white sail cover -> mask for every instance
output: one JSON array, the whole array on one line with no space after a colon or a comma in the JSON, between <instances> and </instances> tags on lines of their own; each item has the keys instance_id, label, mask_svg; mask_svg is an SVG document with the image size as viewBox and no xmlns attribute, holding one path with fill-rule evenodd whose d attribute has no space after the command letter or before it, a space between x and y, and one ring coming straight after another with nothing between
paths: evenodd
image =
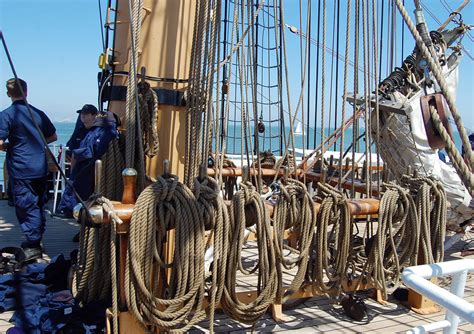
<instances>
[{"instance_id":1,"label":"white sail cover","mask_svg":"<svg viewBox=\"0 0 474 334\"><path fill-rule=\"evenodd\" d=\"M421 96L441 91L436 84L425 93L423 89L419 91L408 101L404 95L396 92L394 96L397 102L402 103L406 116L390 112L380 112L380 126L379 149L386 166L399 178L407 171L407 166L411 166L420 176L432 176L441 182L445 190L450 206L448 210L448 224L452 227L459 227L460 223L470 219L474 216L474 210L471 196L463 184L455 169L439 159L438 150L430 147L424 125L420 100ZM458 59L448 70L448 65L443 66L443 71L452 95L455 99L458 80Z\"/></svg>"}]
</instances>

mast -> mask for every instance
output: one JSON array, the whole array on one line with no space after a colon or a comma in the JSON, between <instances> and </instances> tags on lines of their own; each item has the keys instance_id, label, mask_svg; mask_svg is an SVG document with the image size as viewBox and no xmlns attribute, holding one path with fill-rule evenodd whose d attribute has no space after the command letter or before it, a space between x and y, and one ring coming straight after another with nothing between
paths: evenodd
<instances>
[{"instance_id":1,"label":"mast","mask_svg":"<svg viewBox=\"0 0 474 334\"><path fill-rule=\"evenodd\" d=\"M175 0L171 1L155 0L145 0L143 3L141 29L139 41L137 48L138 53L136 73L140 73L143 66L146 70L146 80L158 95L159 106L158 119L159 150L156 156L146 161L146 169L147 175L153 178L163 173L163 160L170 159L170 172L184 179L185 120L184 91L187 85L189 72L194 24L196 1ZM117 9L117 20L115 28L115 45L114 56L111 64L114 68L115 73L128 73L133 63L130 54L131 44L129 2L124 0L118 0ZM122 75L114 77L109 109L117 114L121 119L123 124L127 121L125 115L126 104L125 100L128 77Z\"/></svg>"}]
</instances>

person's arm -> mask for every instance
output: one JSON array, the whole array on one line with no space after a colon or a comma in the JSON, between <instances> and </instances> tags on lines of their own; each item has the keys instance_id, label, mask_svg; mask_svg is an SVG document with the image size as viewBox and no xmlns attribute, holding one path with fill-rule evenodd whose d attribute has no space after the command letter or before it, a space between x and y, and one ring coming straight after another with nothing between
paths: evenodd
<instances>
[{"instance_id":1,"label":"person's arm","mask_svg":"<svg viewBox=\"0 0 474 334\"><path fill-rule=\"evenodd\" d=\"M42 120L42 131L45 138L48 144L57 140L56 128L54 126L48 117L44 112L40 111L39 110L39 114Z\"/></svg>"},{"instance_id":2,"label":"person's arm","mask_svg":"<svg viewBox=\"0 0 474 334\"><path fill-rule=\"evenodd\" d=\"M95 142L97 139L97 129L93 129L89 131L89 132L81 142L79 148L72 150L73 155L72 153L73 159L77 162L82 161L88 159L92 159L94 156L94 146Z\"/></svg>"},{"instance_id":3,"label":"person's arm","mask_svg":"<svg viewBox=\"0 0 474 334\"><path fill-rule=\"evenodd\" d=\"M9 137L10 127L11 120L7 112L3 111L4 112L0 112L0 150L4 151L7 149L8 143L4 141Z\"/></svg>"}]
</instances>

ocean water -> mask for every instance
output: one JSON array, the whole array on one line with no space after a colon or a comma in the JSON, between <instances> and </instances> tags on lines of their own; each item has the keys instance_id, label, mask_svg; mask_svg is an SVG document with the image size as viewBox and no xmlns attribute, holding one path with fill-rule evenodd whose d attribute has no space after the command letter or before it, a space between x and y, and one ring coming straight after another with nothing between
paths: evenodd
<instances>
[{"instance_id":1,"label":"ocean water","mask_svg":"<svg viewBox=\"0 0 474 334\"><path fill-rule=\"evenodd\" d=\"M259 135L260 150L271 150L277 155L281 154L280 149L285 147L285 140L280 135L280 130L277 126L270 127L266 126L264 134ZM234 125L228 127L227 138L228 138L226 152L230 154L240 155L242 151L242 143L243 145L241 138L241 129L240 125ZM302 148L311 149L320 145L321 133L320 129L316 130L310 129L309 136L294 135L294 141L295 148ZM54 124L56 128L58 139L56 142L52 143L53 149L65 144L69 139L75 127L75 123L69 122L59 122ZM352 142L352 128L345 131L344 150L348 149ZM365 152L365 141L361 138L357 152ZM455 143L459 150L461 146L459 135L456 131L454 134ZM0 151L0 167L4 165L5 152ZM336 146L331 146L329 150L339 151L340 141L336 141ZM251 127L247 136L251 138L253 144L253 130ZM3 172L0 172L0 184L5 189L3 182ZM331 133L334 129L327 128L325 131L325 136ZM289 128L285 128L285 133L289 134ZM362 134L365 129L360 129L359 133ZM309 137L309 145L307 145L307 138ZM375 152L375 147L372 147L372 151ZM314 137L316 134L316 142Z\"/></svg>"}]
</instances>

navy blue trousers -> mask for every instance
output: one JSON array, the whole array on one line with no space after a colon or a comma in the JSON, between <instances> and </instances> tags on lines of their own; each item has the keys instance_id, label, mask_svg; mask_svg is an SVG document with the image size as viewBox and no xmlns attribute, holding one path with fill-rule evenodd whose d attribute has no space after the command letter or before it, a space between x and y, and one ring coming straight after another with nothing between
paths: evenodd
<instances>
[{"instance_id":1,"label":"navy blue trousers","mask_svg":"<svg viewBox=\"0 0 474 334\"><path fill-rule=\"evenodd\" d=\"M35 243L41 241L45 228L46 219L44 209L43 210L47 178L43 177L44 178L30 179L25 179L11 178L11 182L13 198L17 218L23 232L28 242Z\"/></svg>"},{"instance_id":2,"label":"navy blue trousers","mask_svg":"<svg viewBox=\"0 0 474 334\"><path fill-rule=\"evenodd\" d=\"M94 168L94 162L91 158L90 161L86 161L78 163L73 169L71 173L70 180L81 199L86 200L91 196L94 190L94 177L95 173ZM74 207L79 202L74 193L71 187L67 184L65 189L61 196L61 200L58 206L58 211L67 211L72 212Z\"/></svg>"}]
</instances>

